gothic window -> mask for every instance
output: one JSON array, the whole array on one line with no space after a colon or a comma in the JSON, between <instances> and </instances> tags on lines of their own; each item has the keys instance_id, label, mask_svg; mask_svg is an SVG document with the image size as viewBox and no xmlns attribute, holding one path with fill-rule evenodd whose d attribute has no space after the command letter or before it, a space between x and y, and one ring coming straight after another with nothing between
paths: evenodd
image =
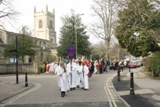
<instances>
[{"instance_id":1,"label":"gothic window","mask_svg":"<svg viewBox=\"0 0 160 107\"><path fill-rule=\"evenodd\" d=\"M42 20L39 20L39 28L42 28L43 26Z\"/></svg>"},{"instance_id":2,"label":"gothic window","mask_svg":"<svg viewBox=\"0 0 160 107\"><path fill-rule=\"evenodd\" d=\"M40 40L39 45L40 47L42 44Z\"/></svg>"},{"instance_id":3,"label":"gothic window","mask_svg":"<svg viewBox=\"0 0 160 107\"><path fill-rule=\"evenodd\" d=\"M43 59L43 52L41 50L40 56L40 60L42 63Z\"/></svg>"},{"instance_id":4,"label":"gothic window","mask_svg":"<svg viewBox=\"0 0 160 107\"><path fill-rule=\"evenodd\" d=\"M2 39L0 37L0 43L3 43Z\"/></svg>"},{"instance_id":5,"label":"gothic window","mask_svg":"<svg viewBox=\"0 0 160 107\"><path fill-rule=\"evenodd\" d=\"M54 28L52 26L52 21L50 21L50 29Z\"/></svg>"}]
</instances>

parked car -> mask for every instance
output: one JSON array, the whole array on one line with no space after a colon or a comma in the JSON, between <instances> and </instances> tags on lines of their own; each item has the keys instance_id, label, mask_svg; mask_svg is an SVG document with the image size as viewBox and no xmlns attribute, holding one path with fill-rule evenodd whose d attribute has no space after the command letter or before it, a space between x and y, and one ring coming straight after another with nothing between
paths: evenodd
<instances>
[{"instance_id":1,"label":"parked car","mask_svg":"<svg viewBox=\"0 0 160 107\"><path fill-rule=\"evenodd\" d=\"M131 61L128 63L128 67L133 68L139 67L138 66L138 62L136 60L132 60L134 61Z\"/></svg>"},{"instance_id":2,"label":"parked car","mask_svg":"<svg viewBox=\"0 0 160 107\"><path fill-rule=\"evenodd\" d=\"M139 68L142 64L140 60L134 60L137 61L137 65Z\"/></svg>"}]
</instances>

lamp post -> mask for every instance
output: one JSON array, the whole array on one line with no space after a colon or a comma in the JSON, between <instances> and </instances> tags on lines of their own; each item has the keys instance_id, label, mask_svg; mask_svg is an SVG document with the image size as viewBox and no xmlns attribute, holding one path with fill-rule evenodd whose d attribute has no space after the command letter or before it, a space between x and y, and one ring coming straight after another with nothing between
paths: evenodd
<instances>
[{"instance_id":1,"label":"lamp post","mask_svg":"<svg viewBox=\"0 0 160 107\"><path fill-rule=\"evenodd\" d=\"M78 51L77 44L77 34L76 21L76 15L74 19L75 25L74 24L75 32L75 37L76 41L75 39L76 45L76 60L77 58L77 49ZM80 14L80 16L81 16L85 14Z\"/></svg>"}]
</instances>

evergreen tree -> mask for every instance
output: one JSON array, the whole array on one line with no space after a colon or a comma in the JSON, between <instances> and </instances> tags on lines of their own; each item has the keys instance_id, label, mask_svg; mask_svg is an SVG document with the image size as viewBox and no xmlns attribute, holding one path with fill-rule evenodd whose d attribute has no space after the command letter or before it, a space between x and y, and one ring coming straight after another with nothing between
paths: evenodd
<instances>
[{"instance_id":1,"label":"evergreen tree","mask_svg":"<svg viewBox=\"0 0 160 107\"><path fill-rule=\"evenodd\" d=\"M29 33L26 33L27 27L25 26L23 27L22 28L22 32L20 32L24 34L17 34L14 36L18 38L18 44L17 42L18 48L18 56L21 57L22 57L22 61L23 61L23 57L26 55L35 55L36 51L32 48L35 46L33 39L29 36L25 34L27 34ZM4 57L15 56L16 56L16 53L14 52L9 52L9 50L17 49L16 48L16 39L13 39L10 43L6 45L3 53Z\"/></svg>"},{"instance_id":2,"label":"evergreen tree","mask_svg":"<svg viewBox=\"0 0 160 107\"><path fill-rule=\"evenodd\" d=\"M157 31L153 30L158 28L157 24L160 23L160 20L157 20L155 16L159 14L159 10L158 12L154 7L154 4L150 2L152 1L146 0L141 0L137 1L133 0L129 0L129 2L126 2L128 7L126 7L122 10L120 10L118 15L119 19L118 22L119 24L115 30L115 35L119 42L122 47L128 49L128 52L135 56L147 56L148 52L153 51L151 52L159 50L159 48L153 36L156 32ZM156 25L154 24L157 23Z\"/></svg>"},{"instance_id":3,"label":"evergreen tree","mask_svg":"<svg viewBox=\"0 0 160 107\"><path fill-rule=\"evenodd\" d=\"M85 24L82 24L80 14L75 14L74 11L71 11L71 16L65 15L62 19L63 24L60 31L60 39L59 44L60 44L57 49L58 55L58 56L62 57L66 57L67 55L67 49L69 45L73 45L76 49L76 34L77 36L77 51L79 57L81 55L88 56L91 54L91 49L89 47L90 44L88 38L89 40L89 36L87 35L85 29L87 28L83 25Z\"/></svg>"}]
</instances>

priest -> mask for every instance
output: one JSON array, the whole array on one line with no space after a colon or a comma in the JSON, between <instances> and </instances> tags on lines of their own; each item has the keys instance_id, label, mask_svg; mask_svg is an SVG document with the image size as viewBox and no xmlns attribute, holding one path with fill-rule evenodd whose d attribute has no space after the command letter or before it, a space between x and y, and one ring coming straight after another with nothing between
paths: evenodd
<instances>
[{"instance_id":1,"label":"priest","mask_svg":"<svg viewBox=\"0 0 160 107\"><path fill-rule=\"evenodd\" d=\"M89 88L88 76L89 70L85 63L85 60L82 60L82 68L81 69L82 73L81 80L81 84L84 89L84 90L88 90Z\"/></svg>"},{"instance_id":2,"label":"priest","mask_svg":"<svg viewBox=\"0 0 160 107\"><path fill-rule=\"evenodd\" d=\"M75 90L76 84L76 63L75 65L74 60L73 62L71 58L69 62L67 65L67 69L68 79L69 81L70 91Z\"/></svg>"}]
</instances>

